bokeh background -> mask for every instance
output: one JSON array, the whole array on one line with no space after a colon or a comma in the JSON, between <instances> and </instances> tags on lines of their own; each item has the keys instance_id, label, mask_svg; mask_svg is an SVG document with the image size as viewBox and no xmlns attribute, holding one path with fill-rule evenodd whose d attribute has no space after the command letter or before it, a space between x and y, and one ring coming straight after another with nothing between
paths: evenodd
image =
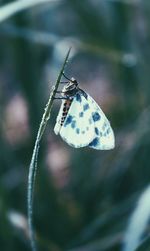
<instances>
[{"instance_id":1,"label":"bokeh background","mask_svg":"<svg viewBox=\"0 0 150 251\"><path fill-rule=\"evenodd\" d=\"M136 207L138 200L149 184L150 174L150 107L149 103L150 95L150 2L145 0L84 0L30 1L30 8L28 0L11 1L0 0L0 129L0 250L5 251L30 251L30 247L27 224L27 181L29 166L36 135L51 88L57 77L66 54L70 46L72 46L71 56L66 68L66 75L77 79L83 89L93 97L101 107L111 122L116 138L116 146L114 150L108 151L98 151L86 148L80 149L73 149L54 134L53 129L61 102L55 101L49 123L41 143L36 181L34 201L34 224L37 235L39 250L46 251L115 251L122 250L130 218ZM141 239L149 234L148 217L143 229ZM137 216L142 220L145 211Z\"/></svg>"}]
</instances>

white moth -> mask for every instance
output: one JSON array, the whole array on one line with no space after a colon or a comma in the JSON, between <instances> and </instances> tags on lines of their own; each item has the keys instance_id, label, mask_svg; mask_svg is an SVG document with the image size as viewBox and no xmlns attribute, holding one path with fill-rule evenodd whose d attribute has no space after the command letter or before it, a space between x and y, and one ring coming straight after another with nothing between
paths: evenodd
<instances>
[{"instance_id":1,"label":"white moth","mask_svg":"<svg viewBox=\"0 0 150 251\"><path fill-rule=\"evenodd\" d=\"M106 150L113 149L115 145L115 140L113 131L109 122L105 115L101 109L91 96L78 87L78 82L73 78L71 78L64 87L62 91L62 103L59 111L54 129L55 134L61 136L63 140L73 147L78 148L87 146L99 150Z\"/></svg>"}]
</instances>

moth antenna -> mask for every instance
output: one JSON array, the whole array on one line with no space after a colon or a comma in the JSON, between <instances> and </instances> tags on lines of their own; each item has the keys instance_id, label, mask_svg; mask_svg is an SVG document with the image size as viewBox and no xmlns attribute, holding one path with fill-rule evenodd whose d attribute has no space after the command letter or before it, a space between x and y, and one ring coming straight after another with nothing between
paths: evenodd
<instances>
[{"instance_id":1,"label":"moth antenna","mask_svg":"<svg viewBox=\"0 0 150 251\"><path fill-rule=\"evenodd\" d=\"M71 78L70 80L63 72L63 76L68 80L72 82Z\"/></svg>"}]
</instances>

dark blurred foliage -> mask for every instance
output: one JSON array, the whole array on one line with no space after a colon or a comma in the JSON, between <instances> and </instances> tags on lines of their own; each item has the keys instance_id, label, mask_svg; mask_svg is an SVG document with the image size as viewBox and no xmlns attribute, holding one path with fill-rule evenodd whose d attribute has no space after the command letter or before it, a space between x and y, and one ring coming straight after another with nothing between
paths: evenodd
<instances>
[{"instance_id":1,"label":"dark blurred foliage","mask_svg":"<svg viewBox=\"0 0 150 251\"><path fill-rule=\"evenodd\" d=\"M49 125L43 138L38 161L38 168L35 191L34 210L34 224L36 228L38 243L40 250L63 251L98 251L109 250L114 251L121 250L123 236L130 216L136 204L137 198L149 183L150 175L149 155L150 151L150 108L149 104L150 92L150 1L122 0L64 0L47 2L17 13L0 23L0 112L1 116L0 153L0 249L6 251L25 251L30 250L27 225L27 203L26 199L28 170L36 135L43 111L48 98L51 86L56 79L68 48L72 45L72 56L67 66L66 73L69 77L75 77L81 84L81 88L85 89L100 105L110 120L116 136L116 146L114 150L108 151L98 151L86 148L80 149L73 149L54 134L53 129L60 104L59 100L55 101ZM1 6L12 1L0 1Z\"/></svg>"}]
</instances>

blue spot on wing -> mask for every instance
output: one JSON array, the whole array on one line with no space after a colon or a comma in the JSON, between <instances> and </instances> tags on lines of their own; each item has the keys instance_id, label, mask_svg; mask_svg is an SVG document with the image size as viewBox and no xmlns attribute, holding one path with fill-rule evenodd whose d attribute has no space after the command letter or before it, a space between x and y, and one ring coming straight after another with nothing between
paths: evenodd
<instances>
[{"instance_id":1,"label":"blue spot on wing","mask_svg":"<svg viewBox=\"0 0 150 251\"><path fill-rule=\"evenodd\" d=\"M99 135L99 131L97 127L95 127L95 131L96 135Z\"/></svg>"},{"instance_id":2,"label":"blue spot on wing","mask_svg":"<svg viewBox=\"0 0 150 251\"><path fill-rule=\"evenodd\" d=\"M75 97L76 97L76 101L77 101L81 103L81 96L78 92Z\"/></svg>"},{"instance_id":3,"label":"blue spot on wing","mask_svg":"<svg viewBox=\"0 0 150 251\"><path fill-rule=\"evenodd\" d=\"M87 102L85 105L84 103L83 110L85 111L89 109L89 104Z\"/></svg>"},{"instance_id":4,"label":"blue spot on wing","mask_svg":"<svg viewBox=\"0 0 150 251\"><path fill-rule=\"evenodd\" d=\"M99 113L97 112L96 112L92 114L93 121L95 122L99 120L100 120L101 117Z\"/></svg>"},{"instance_id":5,"label":"blue spot on wing","mask_svg":"<svg viewBox=\"0 0 150 251\"><path fill-rule=\"evenodd\" d=\"M104 131L107 126L106 122L105 121L102 127L102 131L103 129Z\"/></svg>"},{"instance_id":6,"label":"blue spot on wing","mask_svg":"<svg viewBox=\"0 0 150 251\"><path fill-rule=\"evenodd\" d=\"M68 115L68 116L65 121L64 126L65 127L71 123L73 118L71 115Z\"/></svg>"},{"instance_id":7,"label":"blue spot on wing","mask_svg":"<svg viewBox=\"0 0 150 251\"><path fill-rule=\"evenodd\" d=\"M76 126L76 121L74 119L71 123L71 127L74 129Z\"/></svg>"},{"instance_id":8,"label":"blue spot on wing","mask_svg":"<svg viewBox=\"0 0 150 251\"><path fill-rule=\"evenodd\" d=\"M92 120L90 117L89 122L90 126L91 125L93 121Z\"/></svg>"},{"instance_id":9,"label":"blue spot on wing","mask_svg":"<svg viewBox=\"0 0 150 251\"><path fill-rule=\"evenodd\" d=\"M76 128L76 133L79 134L80 133L80 129L78 128Z\"/></svg>"},{"instance_id":10,"label":"blue spot on wing","mask_svg":"<svg viewBox=\"0 0 150 251\"><path fill-rule=\"evenodd\" d=\"M110 128L108 128L106 132L108 135L110 132Z\"/></svg>"},{"instance_id":11,"label":"blue spot on wing","mask_svg":"<svg viewBox=\"0 0 150 251\"><path fill-rule=\"evenodd\" d=\"M80 112L79 115L79 117L83 117L84 113L82 112Z\"/></svg>"},{"instance_id":12,"label":"blue spot on wing","mask_svg":"<svg viewBox=\"0 0 150 251\"><path fill-rule=\"evenodd\" d=\"M89 145L89 146L93 147L91 146L96 147L99 143L99 138L97 137L93 139L93 140Z\"/></svg>"}]
</instances>

